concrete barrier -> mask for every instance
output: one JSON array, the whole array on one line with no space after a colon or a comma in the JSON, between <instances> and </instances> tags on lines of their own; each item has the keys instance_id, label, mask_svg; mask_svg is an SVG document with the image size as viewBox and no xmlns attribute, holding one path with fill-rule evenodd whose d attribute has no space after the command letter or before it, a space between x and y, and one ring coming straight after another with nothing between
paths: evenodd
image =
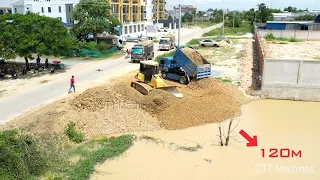
<instances>
[{"instance_id":1,"label":"concrete barrier","mask_svg":"<svg viewBox=\"0 0 320 180\"><path fill-rule=\"evenodd\" d=\"M262 80L262 92L267 98L284 99L306 100L309 101L320 101L320 61L316 60L298 59L272 59L266 58L264 61L264 66Z\"/></svg>"},{"instance_id":2,"label":"concrete barrier","mask_svg":"<svg viewBox=\"0 0 320 180\"><path fill-rule=\"evenodd\" d=\"M315 31L297 30L271 30L259 29L257 30L260 37L265 37L268 33L272 33L275 37L280 38L292 38L292 37L297 39L306 40L320 40L320 31Z\"/></svg>"}]
</instances>

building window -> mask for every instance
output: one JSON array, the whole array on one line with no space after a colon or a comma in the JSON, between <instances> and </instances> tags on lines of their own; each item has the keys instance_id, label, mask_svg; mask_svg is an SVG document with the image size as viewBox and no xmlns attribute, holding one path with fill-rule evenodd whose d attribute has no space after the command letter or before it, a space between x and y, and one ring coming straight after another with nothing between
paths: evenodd
<instances>
[{"instance_id":1,"label":"building window","mask_svg":"<svg viewBox=\"0 0 320 180\"><path fill-rule=\"evenodd\" d=\"M70 19L69 23L73 22L72 21L71 16Z\"/></svg>"},{"instance_id":2,"label":"building window","mask_svg":"<svg viewBox=\"0 0 320 180\"><path fill-rule=\"evenodd\" d=\"M41 10L43 14L44 12L44 7L41 7Z\"/></svg>"},{"instance_id":3,"label":"building window","mask_svg":"<svg viewBox=\"0 0 320 180\"><path fill-rule=\"evenodd\" d=\"M51 13L51 7L48 7L48 12Z\"/></svg>"},{"instance_id":4,"label":"building window","mask_svg":"<svg viewBox=\"0 0 320 180\"><path fill-rule=\"evenodd\" d=\"M69 6L69 12L71 12L71 6Z\"/></svg>"},{"instance_id":5,"label":"building window","mask_svg":"<svg viewBox=\"0 0 320 180\"><path fill-rule=\"evenodd\" d=\"M128 29L126 25L124 28L124 34L128 34Z\"/></svg>"},{"instance_id":6,"label":"building window","mask_svg":"<svg viewBox=\"0 0 320 180\"><path fill-rule=\"evenodd\" d=\"M59 13L61 13L61 6L59 6Z\"/></svg>"},{"instance_id":7,"label":"building window","mask_svg":"<svg viewBox=\"0 0 320 180\"><path fill-rule=\"evenodd\" d=\"M138 25L138 32L140 32L140 25Z\"/></svg>"},{"instance_id":8,"label":"building window","mask_svg":"<svg viewBox=\"0 0 320 180\"><path fill-rule=\"evenodd\" d=\"M17 8L14 8L14 12L17 13Z\"/></svg>"},{"instance_id":9,"label":"building window","mask_svg":"<svg viewBox=\"0 0 320 180\"><path fill-rule=\"evenodd\" d=\"M132 33L132 26L129 26L129 33Z\"/></svg>"},{"instance_id":10,"label":"building window","mask_svg":"<svg viewBox=\"0 0 320 180\"><path fill-rule=\"evenodd\" d=\"M134 34L136 31L136 25L134 25Z\"/></svg>"}]
</instances>

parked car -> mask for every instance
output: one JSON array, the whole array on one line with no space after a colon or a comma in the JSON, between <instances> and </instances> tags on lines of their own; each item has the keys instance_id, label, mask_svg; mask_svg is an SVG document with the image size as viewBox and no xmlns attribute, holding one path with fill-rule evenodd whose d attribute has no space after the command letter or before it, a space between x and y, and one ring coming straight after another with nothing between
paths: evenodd
<instances>
[{"instance_id":1,"label":"parked car","mask_svg":"<svg viewBox=\"0 0 320 180\"><path fill-rule=\"evenodd\" d=\"M159 29L158 28L158 32L168 32L168 28L167 27L163 27Z\"/></svg>"},{"instance_id":2,"label":"parked car","mask_svg":"<svg viewBox=\"0 0 320 180\"><path fill-rule=\"evenodd\" d=\"M215 47L219 47L220 45L220 43L216 41L210 40L201 40L199 43L200 46Z\"/></svg>"}]
</instances>

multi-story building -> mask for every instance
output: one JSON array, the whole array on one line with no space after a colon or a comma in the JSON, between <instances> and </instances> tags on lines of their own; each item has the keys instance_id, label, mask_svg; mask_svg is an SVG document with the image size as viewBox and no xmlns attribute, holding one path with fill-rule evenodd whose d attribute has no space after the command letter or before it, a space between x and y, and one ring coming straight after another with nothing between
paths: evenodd
<instances>
[{"instance_id":1,"label":"multi-story building","mask_svg":"<svg viewBox=\"0 0 320 180\"><path fill-rule=\"evenodd\" d=\"M13 13L21 13L23 14L29 11L34 13L38 13L42 15L50 17L59 18L62 22L67 23L69 24L73 22L73 18L72 13L73 9L78 2L79 4L79 0L19 0L12 3L12 7Z\"/></svg>"},{"instance_id":2,"label":"multi-story building","mask_svg":"<svg viewBox=\"0 0 320 180\"><path fill-rule=\"evenodd\" d=\"M165 19L166 15L165 17L166 9L166 4L165 0L152 0L153 10L152 8L153 15L153 19Z\"/></svg>"},{"instance_id":3,"label":"multi-story building","mask_svg":"<svg viewBox=\"0 0 320 180\"><path fill-rule=\"evenodd\" d=\"M122 33L127 36L134 33L142 33L142 30L143 32L145 28L145 24L147 13L147 0L107 0L111 7L110 13L117 17L120 22L123 26L123 30Z\"/></svg>"}]
</instances>

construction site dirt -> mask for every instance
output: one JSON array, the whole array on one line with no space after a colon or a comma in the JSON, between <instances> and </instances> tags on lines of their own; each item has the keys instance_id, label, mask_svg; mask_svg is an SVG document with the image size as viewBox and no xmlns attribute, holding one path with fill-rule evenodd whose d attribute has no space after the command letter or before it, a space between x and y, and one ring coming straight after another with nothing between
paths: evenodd
<instances>
[{"instance_id":1,"label":"construction site dirt","mask_svg":"<svg viewBox=\"0 0 320 180\"><path fill-rule=\"evenodd\" d=\"M159 89L152 90L149 95L143 95L134 89L130 87L130 83L134 78L134 73L129 73L121 78L114 80L112 84L105 85L89 89L81 94L76 94L48 105L35 109L15 119L0 127L0 129L4 129L17 128L27 132L50 133L62 133L69 121L74 121L84 133L87 138L103 135L127 132L150 131L161 129L181 129L208 123L219 122L240 115L241 111L241 105L250 101L249 98L245 97L234 85L210 78L194 81L187 85L181 85L174 82L166 81L168 85L178 85L177 89L183 94L184 98L178 98L167 92Z\"/></svg>"}]
</instances>

